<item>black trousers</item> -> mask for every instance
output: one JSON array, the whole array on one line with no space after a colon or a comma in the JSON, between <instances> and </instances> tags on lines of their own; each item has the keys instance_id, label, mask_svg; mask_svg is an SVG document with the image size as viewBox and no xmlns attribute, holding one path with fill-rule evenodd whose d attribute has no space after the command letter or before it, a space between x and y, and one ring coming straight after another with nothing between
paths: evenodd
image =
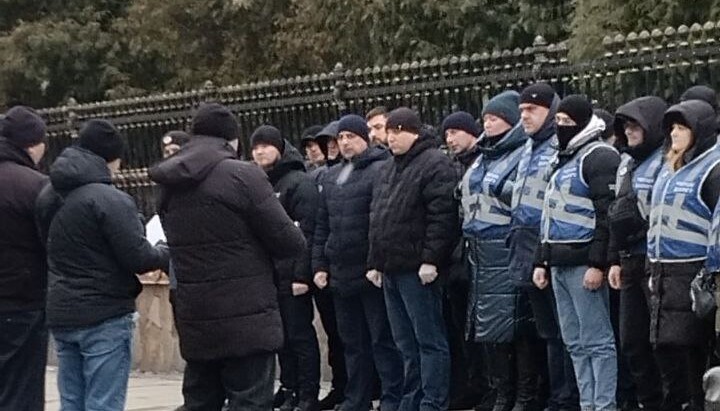
<instances>
[{"instance_id":1,"label":"black trousers","mask_svg":"<svg viewBox=\"0 0 720 411\"><path fill-rule=\"evenodd\" d=\"M467 313L468 283L446 284L444 291L443 312L447 330L451 362L450 387L450 399L471 397L479 402L489 390L489 378L486 372L486 368L483 362L484 354L483 345L465 339L465 329Z\"/></svg>"},{"instance_id":2,"label":"black trousers","mask_svg":"<svg viewBox=\"0 0 720 411\"><path fill-rule=\"evenodd\" d=\"M623 286L619 296L619 328L620 346L619 352L624 359L635 386L635 394L638 402L646 409L659 409L662 403L663 394L661 377L654 351L649 339L650 335L650 312L648 308L649 295L648 278L645 268L645 256L629 257L622 260ZM623 376L623 368L619 366L619 386ZM611 313L614 304L611 297Z\"/></svg>"},{"instance_id":3,"label":"black trousers","mask_svg":"<svg viewBox=\"0 0 720 411\"><path fill-rule=\"evenodd\" d=\"M281 295L278 298L284 332L285 345L279 354L280 378L282 385L286 388L297 391L299 400L316 400L319 392L320 372L320 356L317 335L312 323L314 315L313 303L311 294L306 294L301 296Z\"/></svg>"},{"instance_id":4,"label":"black trousers","mask_svg":"<svg viewBox=\"0 0 720 411\"><path fill-rule=\"evenodd\" d=\"M47 355L48 334L45 325L45 311L28 311L26 312L0 313L0 410L15 411L44 411L45 370Z\"/></svg>"},{"instance_id":5,"label":"black trousers","mask_svg":"<svg viewBox=\"0 0 720 411\"><path fill-rule=\"evenodd\" d=\"M492 386L496 390L497 402L507 403L534 404L538 397L538 372L533 343L530 338L521 337L510 343L491 343L485 344L490 367Z\"/></svg>"},{"instance_id":6,"label":"black trousers","mask_svg":"<svg viewBox=\"0 0 720 411\"><path fill-rule=\"evenodd\" d=\"M328 361L332 371L332 387L341 393L344 392L347 382L347 374L342 341L339 334L338 329L334 304L332 295L328 289L320 290L315 289L313 293L315 304L319 313L321 322L327 336L328 352Z\"/></svg>"},{"instance_id":7,"label":"black trousers","mask_svg":"<svg viewBox=\"0 0 720 411\"><path fill-rule=\"evenodd\" d=\"M182 391L183 391L185 411L220 411L227 398L229 411L265 411L272 410L275 372L275 353L265 353L243 357L222 359L210 361L188 361L185 370Z\"/></svg>"},{"instance_id":8,"label":"black trousers","mask_svg":"<svg viewBox=\"0 0 720 411\"><path fill-rule=\"evenodd\" d=\"M689 403L694 406L693 410L702 409L704 402L704 396L702 380L706 367L709 350L706 346L675 346L666 345L656 347L656 353L665 391L665 397L661 409L665 411L679 411L684 409L682 404Z\"/></svg>"}]
</instances>

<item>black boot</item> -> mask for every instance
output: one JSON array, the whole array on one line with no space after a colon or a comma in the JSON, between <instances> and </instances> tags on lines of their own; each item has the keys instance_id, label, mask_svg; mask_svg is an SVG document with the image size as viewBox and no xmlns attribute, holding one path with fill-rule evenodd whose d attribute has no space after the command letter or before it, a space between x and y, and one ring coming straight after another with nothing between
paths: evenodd
<instances>
[{"instance_id":1,"label":"black boot","mask_svg":"<svg viewBox=\"0 0 720 411\"><path fill-rule=\"evenodd\" d=\"M273 404L273 409L278 408L285 402L285 398L288 393L291 391L281 386L278 390L274 395Z\"/></svg>"},{"instance_id":2,"label":"black boot","mask_svg":"<svg viewBox=\"0 0 720 411\"><path fill-rule=\"evenodd\" d=\"M298 404L298 398L296 393L288 390L288 391L285 396L285 400L278 409L280 411L294 411L295 408Z\"/></svg>"},{"instance_id":3,"label":"black boot","mask_svg":"<svg viewBox=\"0 0 720 411\"><path fill-rule=\"evenodd\" d=\"M293 411L317 411L319 410L318 405L318 401L314 399L312 400L301 400L294 409Z\"/></svg>"},{"instance_id":4,"label":"black boot","mask_svg":"<svg viewBox=\"0 0 720 411\"><path fill-rule=\"evenodd\" d=\"M322 399L318 402L318 410L334 410L337 405L341 404L344 399L344 395L343 391L338 389L332 388L330 392Z\"/></svg>"}]
</instances>

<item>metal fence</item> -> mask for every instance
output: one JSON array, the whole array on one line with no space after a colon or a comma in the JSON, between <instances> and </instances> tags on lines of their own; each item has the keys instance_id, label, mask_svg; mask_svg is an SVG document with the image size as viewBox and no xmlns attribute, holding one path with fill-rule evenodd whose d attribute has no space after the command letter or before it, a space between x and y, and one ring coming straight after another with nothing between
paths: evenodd
<instances>
[{"instance_id":1,"label":"metal fence","mask_svg":"<svg viewBox=\"0 0 720 411\"><path fill-rule=\"evenodd\" d=\"M444 117L455 110L463 109L477 116L491 97L507 89L518 90L535 81L547 81L561 94L584 93L596 102L596 106L611 110L634 97L652 94L674 102L687 87L696 84L705 84L715 88L720 87L720 21L606 37L603 42L606 51L603 57L585 62L569 62L567 43L549 44L539 35L528 48L487 52L359 69L347 69L340 63L329 73L220 87L216 87L210 80L199 90L83 104L78 104L72 99L64 106L41 110L48 123L50 137L48 163L71 142L82 122L92 118L106 118L111 120L127 135L129 151L125 160L125 168L116 179L117 186L135 196L146 215L155 211L155 191L147 177L147 167L161 158L160 138L166 131L186 128L195 108L204 101L216 101L228 106L238 115L245 144L254 128L265 123L276 125L291 141L296 142L302 129L311 125L326 123L345 113L363 113L375 106L382 105L392 108L405 105L417 109L426 123L439 124Z\"/></svg>"}]
</instances>

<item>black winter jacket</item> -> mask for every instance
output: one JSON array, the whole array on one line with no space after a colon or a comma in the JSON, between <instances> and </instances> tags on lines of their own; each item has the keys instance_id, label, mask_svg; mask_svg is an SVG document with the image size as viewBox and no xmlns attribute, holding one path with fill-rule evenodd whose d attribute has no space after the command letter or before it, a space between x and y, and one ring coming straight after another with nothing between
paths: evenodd
<instances>
[{"instance_id":1,"label":"black winter jacket","mask_svg":"<svg viewBox=\"0 0 720 411\"><path fill-rule=\"evenodd\" d=\"M313 272L326 271L330 274L329 287L342 295L350 295L372 286L365 278L367 257L369 246L368 239L372 193L378 177L380 168L391 155L385 148L372 147L349 161L344 161L328 169L322 177L320 188L320 201L317 214L313 253Z\"/></svg>"},{"instance_id":2,"label":"black winter jacket","mask_svg":"<svg viewBox=\"0 0 720 411\"><path fill-rule=\"evenodd\" d=\"M45 251L39 237L35 221L35 203L39 193L48 180L46 176L37 171L34 163L26 152L0 137L0 228L0 302L0 312L44 310L47 281L47 271Z\"/></svg>"},{"instance_id":3,"label":"black winter jacket","mask_svg":"<svg viewBox=\"0 0 720 411\"><path fill-rule=\"evenodd\" d=\"M145 238L137 207L132 197L112 186L110 173L105 160L89 151L74 146L64 150L50 168L50 179L52 184L43 189L38 199L37 213L42 235L47 237L49 276L47 304L47 322L50 327L65 328L87 327L135 311L135 299L142 289L136 274L158 269L167 270L169 253L166 247L153 247Z\"/></svg>"},{"instance_id":4,"label":"black winter jacket","mask_svg":"<svg viewBox=\"0 0 720 411\"><path fill-rule=\"evenodd\" d=\"M272 169L268 170L267 174L277 197L288 215L301 229L307 242L306 252L301 259L284 259L275 262L276 272L279 292L285 295L292 294L292 282L297 282L312 285L311 259L312 251L312 240L315 227L315 216L317 209L319 195L316 183L306 171L301 154L286 140L284 153Z\"/></svg>"},{"instance_id":5,"label":"black winter jacket","mask_svg":"<svg viewBox=\"0 0 720 411\"><path fill-rule=\"evenodd\" d=\"M382 272L417 271L423 263L433 264L440 270L447 267L452 251L460 237L458 214L458 203L454 197L454 190L459 178L449 158L437 149L435 140L430 133L422 133L407 153L395 157L383 166L378 184L374 189L370 225L370 253L367 267Z\"/></svg>"},{"instance_id":6,"label":"black winter jacket","mask_svg":"<svg viewBox=\"0 0 720 411\"><path fill-rule=\"evenodd\" d=\"M277 351L283 344L283 335L275 285L273 260L300 258L306 246L302 233L288 216L276 197L265 173L256 165L238 160L236 152L224 139L194 135L191 140L175 155L152 167L149 172L151 179L161 185L162 192L159 212L171 252L173 269L177 280L175 315L182 355L185 359L200 361L242 356Z\"/></svg>"},{"instance_id":7,"label":"black winter jacket","mask_svg":"<svg viewBox=\"0 0 720 411\"><path fill-rule=\"evenodd\" d=\"M608 267L608 252L609 232L607 215L608 209L615 197L614 188L617 170L620 160L619 154L611 148L604 148L591 151L583 161L582 176L589 187L590 192L589 196L594 206L596 223L592 241L582 244L543 243L538 249L539 258L536 259L536 265L563 266L578 266L585 265L603 270ZM600 139L600 132L585 136L579 141L574 142L565 150L559 153L559 160L556 170L571 160L584 146Z\"/></svg>"}]
</instances>

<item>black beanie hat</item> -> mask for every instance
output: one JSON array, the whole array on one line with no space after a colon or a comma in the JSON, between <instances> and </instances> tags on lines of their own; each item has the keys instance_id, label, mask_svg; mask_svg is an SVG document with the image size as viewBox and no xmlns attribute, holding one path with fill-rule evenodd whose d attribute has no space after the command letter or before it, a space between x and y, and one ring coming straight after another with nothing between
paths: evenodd
<instances>
[{"instance_id":1,"label":"black beanie hat","mask_svg":"<svg viewBox=\"0 0 720 411\"><path fill-rule=\"evenodd\" d=\"M706 102L712 106L715 111L719 110L718 109L718 105L717 96L715 90L707 86L701 85L697 85L689 88L682 94L680 98L680 102L691 100L701 100Z\"/></svg>"},{"instance_id":2,"label":"black beanie hat","mask_svg":"<svg viewBox=\"0 0 720 411\"><path fill-rule=\"evenodd\" d=\"M593 111L591 103L585 96L574 94L575 95L570 95L561 100L557 112L567 114L577 125L579 127L583 128L588 125L593 115Z\"/></svg>"},{"instance_id":3,"label":"black beanie hat","mask_svg":"<svg viewBox=\"0 0 720 411\"><path fill-rule=\"evenodd\" d=\"M423 124L418 114L412 109L405 107L400 107L390 112L386 122L386 130L390 130L394 129L402 131L407 131L415 134L419 134Z\"/></svg>"},{"instance_id":4,"label":"black beanie hat","mask_svg":"<svg viewBox=\"0 0 720 411\"><path fill-rule=\"evenodd\" d=\"M515 91L509 90L499 94L488 101L482 112L482 116L489 114L499 117L512 127L520 121L519 98L519 94Z\"/></svg>"},{"instance_id":5,"label":"black beanie hat","mask_svg":"<svg viewBox=\"0 0 720 411\"><path fill-rule=\"evenodd\" d=\"M180 146L182 146L187 143L190 139L190 135L184 131L178 130L170 131L163 136L162 141L163 147L168 145L173 144Z\"/></svg>"},{"instance_id":6,"label":"black beanie hat","mask_svg":"<svg viewBox=\"0 0 720 411\"><path fill-rule=\"evenodd\" d=\"M107 163L122 157L124 150L124 143L120 133L111 122L101 119L93 119L84 124L79 133L79 146L90 151L103 158Z\"/></svg>"},{"instance_id":7,"label":"black beanie hat","mask_svg":"<svg viewBox=\"0 0 720 411\"><path fill-rule=\"evenodd\" d=\"M443 120L442 127L442 135L445 136L447 130L451 129L462 130L475 137L480 136L480 129L472 115L463 111L459 111L449 115Z\"/></svg>"},{"instance_id":8,"label":"black beanie hat","mask_svg":"<svg viewBox=\"0 0 720 411\"><path fill-rule=\"evenodd\" d=\"M605 123L605 129L602 133L601 136L603 140L606 140L612 136L614 132L614 127L615 117L609 112L605 110L600 108L593 109L593 113Z\"/></svg>"},{"instance_id":9,"label":"black beanie hat","mask_svg":"<svg viewBox=\"0 0 720 411\"><path fill-rule=\"evenodd\" d=\"M21 148L26 148L34 146L41 143L45 140L46 132L46 125L42 118L31 108L23 106L15 106L7 112L0 122L0 131L5 138L13 144Z\"/></svg>"},{"instance_id":10,"label":"black beanie hat","mask_svg":"<svg viewBox=\"0 0 720 411\"><path fill-rule=\"evenodd\" d=\"M550 108L554 99L556 92L551 86L546 83L535 83L525 88L520 95L519 104L533 104L544 107Z\"/></svg>"},{"instance_id":11,"label":"black beanie hat","mask_svg":"<svg viewBox=\"0 0 720 411\"><path fill-rule=\"evenodd\" d=\"M338 134L345 131L350 132L359 136L366 141L369 141L369 137L367 124L366 120L362 117L354 114L349 114L351 115L346 115L340 118L337 127L337 132Z\"/></svg>"},{"instance_id":12,"label":"black beanie hat","mask_svg":"<svg viewBox=\"0 0 720 411\"><path fill-rule=\"evenodd\" d=\"M231 111L223 105L216 103L207 103L201 105L192 120L191 131L191 135L200 135L221 138L230 141L240 138L239 123Z\"/></svg>"},{"instance_id":13,"label":"black beanie hat","mask_svg":"<svg viewBox=\"0 0 720 411\"><path fill-rule=\"evenodd\" d=\"M254 147L259 144L264 144L274 146L278 150L281 155L284 152L285 144L280 130L273 126L269 125L262 125L253 132L250 139L251 147Z\"/></svg>"}]
</instances>

